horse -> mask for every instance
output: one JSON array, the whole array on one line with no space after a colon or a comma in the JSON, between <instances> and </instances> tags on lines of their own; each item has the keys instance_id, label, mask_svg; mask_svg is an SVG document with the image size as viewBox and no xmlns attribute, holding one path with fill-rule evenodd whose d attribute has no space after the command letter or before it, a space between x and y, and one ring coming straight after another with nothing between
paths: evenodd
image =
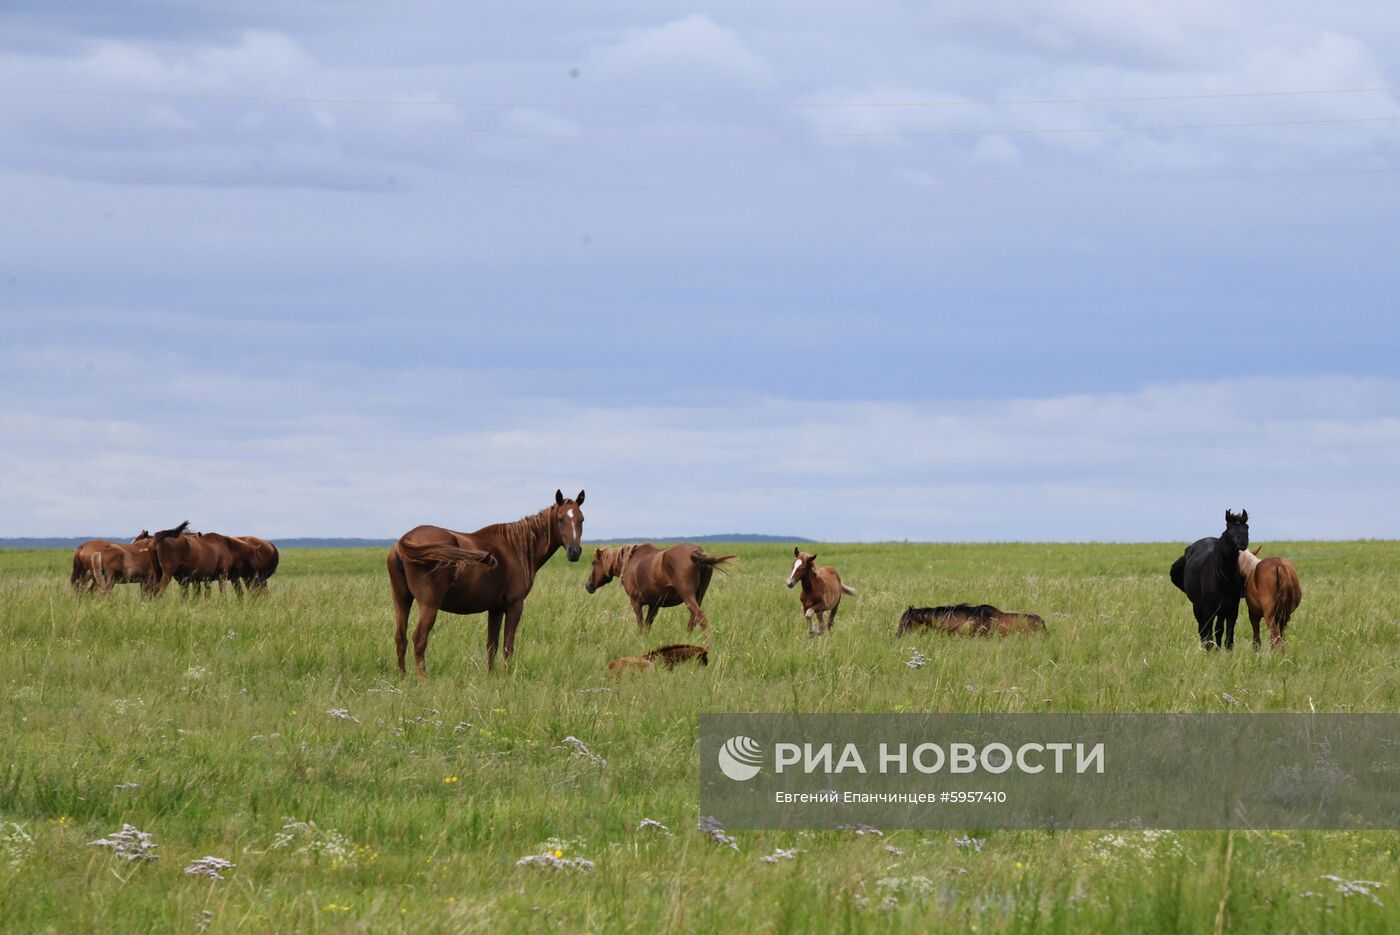
<instances>
[{"instance_id":1,"label":"horse","mask_svg":"<svg viewBox=\"0 0 1400 935\"><path fill-rule=\"evenodd\" d=\"M800 582L801 586L800 600L807 623L809 637L821 635L833 628L842 595L856 596L857 592L841 582L837 569L830 566L819 567L815 565L816 555L803 552L794 546L795 563L786 583L789 590ZM823 613L827 617L823 623Z\"/></svg>"},{"instance_id":2,"label":"horse","mask_svg":"<svg viewBox=\"0 0 1400 935\"><path fill-rule=\"evenodd\" d=\"M238 536L233 538L243 546L236 558L238 562L233 570L235 585L240 581L250 594L265 591L268 580L277 569L280 559L280 553L273 543L255 536Z\"/></svg>"},{"instance_id":3,"label":"horse","mask_svg":"<svg viewBox=\"0 0 1400 935\"><path fill-rule=\"evenodd\" d=\"M1269 629L1271 647L1283 647L1285 628L1302 600L1302 589L1295 566L1287 559L1280 557L1258 558L1260 547L1240 552L1238 567L1245 586L1243 590L1253 630L1253 644L1257 649L1260 645L1260 620L1266 621Z\"/></svg>"},{"instance_id":4,"label":"horse","mask_svg":"<svg viewBox=\"0 0 1400 935\"><path fill-rule=\"evenodd\" d=\"M974 636L1007 635L1014 633L1043 633L1047 631L1044 620L1034 613L1002 611L991 605L973 605L961 603L954 605L918 608L910 606L901 617L897 625L896 638L918 629L932 629L942 633Z\"/></svg>"},{"instance_id":5,"label":"horse","mask_svg":"<svg viewBox=\"0 0 1400 935\"><path fill-rule=\"evenodd\" d=\"M1228 650L1233 648L1235 628L1243 589L1239 569L1239 553L1247 549L1249 544L1248 517L1247 509L1238 514L1226 510L1226 529L1220 536L1203 538L1191 544L1170 568L1170 579L1191 601L1202 647L1208 650L1222 646Z\"/></svg>"},{"instance_id":6,"label":"horse","mask_svg":"<svg viewBox=\"0 0 1400 935\"><path fill-rule=\"evenodd\" d=\"M210 582L217 581L222 593L236 563L246 554L247 547L229 537L215 533L192 533L188 531L189 521L184 521L178 527L158 532L152 537L152 551L157 579L152 588L152 594L161 595L172 580L177 580L187 595L189 586L193 585L197 594L202 585L206 590Z\"/></svg>"},{"instance_id":7,"label":"horse","mask_svg":"<svg viewBox=\"0 0 1400 935\"><path fill-rule=\"evenodd\" d=\"M91 568L96 594L109 595L117 583L139 583L144 594L151 594L155 578L153 553L149 542L150 536L147 532L145 541L139 538L132 543L111 543L91 553Z\"/></svg>"},{"instance_id":8,"label":"horse","mask_svg":"<svg viewBox=\"0 0 1400 935\"><path fill-rule=\"evenodd\" d=\"M709 647L690 644L670 644L656 649L644 654L644 658L654 663L659 662L671 669L684 662L695 661L701 666L708 666Z\"/></svg>"},{"instance_id":9,"label":"horse","mask_svg":"<svg viewBox=\"0 0 1400 935\"><path fill-rule=\"evenodd\" d=\"M81 595L84 590L95 591L98 587L98 580L94 573L93 561L98 552L116 545L125 545L102 539L87 540L76 547L73 555L70 578L70 586L76 595ZM143 530L132 540L132 544L147 542L152 537L147 530Z\"/></svg>"},{"instance_id":10,"label":"horse","mask_svg":"<svg viewBox=\"0 0 1400 935\"><path fill-rule=\"evenodd\" d=\"M430 525L421 525L402 535L388 551L387 566L395 612L395 643L400 678L405 675L408 615L415 599L421 604L413 641L418 676L427 678L425 658L429 637L440 610L456 614L487 613L487 667L493 669L504 622L504 659L508 663L513 655L517 628L538 570L563 546L569 562L579 561L585 491L568 500L557 489L554 503L535 514L510 523L493 524L468 534Z\"/></svg>"},{"instance_id":11,"label":"horse","mask_svg":"<svg viewBox=\"0 0 1400 935\"><path fill-rule=\"evenodd\" d=\"M649 542L613 548L597 548L595 552L590 574L585 583L586 591L591 594L618 576L633 608L639 633L644 633L650 629L660 609L684 604L689 610L687 634L699 623L703 633L710 633L709 622L701 606L715 569L731 563L738 555L709 556L701 547L685 542L661 551ZM644 605L648 610L644 621L642 612Z\"/></svg>"}]
</instances>

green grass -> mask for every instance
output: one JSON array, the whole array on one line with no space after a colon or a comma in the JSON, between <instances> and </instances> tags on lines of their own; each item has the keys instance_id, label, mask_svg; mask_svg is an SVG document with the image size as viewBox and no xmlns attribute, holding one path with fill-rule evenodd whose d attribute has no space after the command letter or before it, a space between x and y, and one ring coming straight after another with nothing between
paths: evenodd
<instances>
[{"instance_id":1,"label":"green grass","mask_svg":"<svg viewBox=\"0 0 1400 935\"><path fill-rule=\"evenodd\" d=\"M583 568L552 560L528 601L513 672L484 671L484 618L440 617L429 651L430 682L395 678L387 581L380 550L287 550L266 598L141 601L129 586L110 599L74 599L66 588L68 552L0 552L0 746L0 829L16 822L33 844L0 849L0 927L5 931L193 932L206 917L209 931L959 931L1212 931L1223 898L1226 932L1400 930L1400 836L1390 833L1236 833L1227 874L1227 834L979 833L981 852L955 844L958 833L891 831L884 838L832 832L739 833L740 853L717 847L696 831L698 714L708 711L1222 711L1226 691L1251 711L1395 711L1400 702L1400 542L1268 544L1298 563L1306 592L1284 653L1253 653L1246 644L1232 654L1200 652L1186 602L1165 577L1179 545L828 545L815 550L862 593L847 600L831 637L808 641L795 592L784 589L790 546L736 545L742 563L708 595L713 665L614 681L603 673L607 660L685 638L683 609L664 611L650 637L639 638L619 585L586 595ZM907 604L980 600L1046 617L1047 639L893 639L895 620ZM128 822L153 835L161 860L129 865L86 843ZM597 864L593 872L519 869L515 861L553 839ZM272 846L285 818L315 822L317 850ZM183 875L182 867L208 853L237 863L223 883ZM1381 904L1340 894L1322 875L1382 881ZM602 768L558 746L572 734L608 760ZM769 865L757 859L777 847L797 847L797 859ZM643 817L665 823L674 837L636 830ZM914 647L930 657L920 671L903 665ZM329 717L330 708L347 708L357 723Z\"/></svg>"}]
</instances>

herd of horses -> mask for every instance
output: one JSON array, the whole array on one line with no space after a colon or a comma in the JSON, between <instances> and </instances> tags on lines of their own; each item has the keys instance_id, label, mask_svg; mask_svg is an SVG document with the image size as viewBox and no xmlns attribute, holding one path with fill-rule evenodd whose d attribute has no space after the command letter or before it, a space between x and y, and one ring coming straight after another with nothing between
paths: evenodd
<instances>
[{"instance_id":1,"label":"herd of horses","mask_svg":"<svg viewBox=\"0 0 1400 935\"><path fill-rule=\"evenodd\" d=\"M187 520L176 527L151 534L145 530L129 543L90 539L80 545L74 551L70 584L76 593L91 592L109 595L116 584L139 584L145 593L158 596L175 580L186 593L189 589L209 591L216 582L222 592L230 582L236 591L262 592L278 567L280 556L275 544L257 537L191 532Z\"/></svg>"},{"instance_id":2,"label":"herd of horses","mask_svg":"<svg viewBox=\"0 0 1400 935\"><path fill-rule=\"evenodd\" d=\"M498 651L509 662L526 601L539 570L562 548L571 563L581 559L584 491L569 499L557 490L552 504L522 519L464 532L423 524L404 534L388 550L387 565L395 614L395 644L399 675L405 676L411 609L419 608L412 639L417 674L427 677L426 650L439 613L487 614L487 667L494 668ZM93 539L75 549L71 582L75 592L110 593L116 583L139 583L146 592L158 596L174 580L186 591L231 583L236 591L262 592L279 563L276 545L256 537L190 532L187 523L152 535L144 531L129 544ZM1271 646L1282 646L1285 629L1303 596L1296 569L1286 558L1263 558L1249 548L1248 513L1227 512L1224 533L1193 542L1170 568L1170 579L1191 601L1202 647L1232 649L1240 600L1246 600L1258 647L1261 621L1268 626ZM590 595L617 578L630 603L640 635L649 632L661 608L685 605L689 613L687 632L711 632L702 604L716 570L732 564L736 555L709 556L701 547L686 542L664 549L646 543L595 549L585 588ZM908 607L897 624L896 637L918 630L972 636L1046 633L1045 621L1034 613L1001 611L989 604ZM842 597L858 595L831 566L818 566L815 555L796 548L787 588L801 587L800 602L810 638L832 630ZM674 666L682 662L708 663L709 647L671 643L641 656L616 658L608 666L615 672Z\"/></svg>"}]
</instances>

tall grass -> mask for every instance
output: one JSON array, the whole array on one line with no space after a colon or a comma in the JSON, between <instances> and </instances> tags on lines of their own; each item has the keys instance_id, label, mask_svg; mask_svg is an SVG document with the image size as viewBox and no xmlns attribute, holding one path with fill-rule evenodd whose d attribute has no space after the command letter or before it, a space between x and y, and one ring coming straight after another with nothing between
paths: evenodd
<instances>
[{"instance_id":1,"label":"tall grass","mask_svg":"<svg viewBox=\"0 0 1400 935\"><path fill-rule=\"evenodd\" d=\"M784 588L791 547L736 544L742 563L709 592L711 666L612 680L605 662L684 638L684 608L664 611L650 636L640 637L618 584L585 594L585 567L555 559L541 574L527 606L511 671L485 672L484 619L441 615L428 652L430 682L395 678L387 581L380 550L288 550L265 598L142 599L128 586L109 599L75 599L67 590L64 552L0 552L0 745L0 833L0 878L0 927L5 931L655 931L1162 931L1211 931L1223 901L1226 932L1400 930L1400 839L1389 833L1235 833L1229 853L1225 833L1139 834L991 832L949 833L738 833L740 851L718 847L696 831L698 714L708 711L1222 711L1288 711L1389 711L1400 705L1400 543L1269 543L1298 563L1306 592L1284 652L1251 652L1246 622L1236 653L1201 653L1186 603L1165 577L1179 545L823 545L815 550L854 587L829 638L808 640L795 593ZM981 600L1046 617L1049 637L982 641L892 635L905 605ZM88 843L126 823L154 835L161 860L129 864ZM591 870L516 867L548 847L595 863ZM207 854L237 863L222 882L183 874L184 866ZM1324 875L1383 883L1374 894L1345 896ZM572 734L607 760L601 766L559 745ZM776 847L797 849L795 859L760 863ZM903 665L916 647L930 658L918 671ZM289 818L311 824L274 843ZM644 817L664 823L673 835L637 827Z\"/></svg>"}]
</instances>

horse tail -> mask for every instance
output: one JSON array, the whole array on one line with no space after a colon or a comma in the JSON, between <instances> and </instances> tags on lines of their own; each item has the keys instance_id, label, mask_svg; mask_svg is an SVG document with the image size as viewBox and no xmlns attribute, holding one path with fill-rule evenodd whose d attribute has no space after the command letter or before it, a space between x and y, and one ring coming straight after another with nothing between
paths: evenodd
<instances>
[{"instance_id":1,"label":"horse tail","mask_svg":"<svg viewBox=\"0 0 1400 935\"><path fill-rule=\"evenodd\" d=\"M1276 592L1277 602L1274 612L1274 620L1281 632L1301 602L1301 586L1294 570L1286 565L1280 563L1276 570Z\"/></svg>"},{"instance_id":2,"label":"horse tail","mask_svg":"<svg viewBox=\"0 0 1400 935\"><path fill-rule=\"evenodd\" d=\"M172 538L177 537L185 533L190 522L187 520L182 522L179 526L170 529L159 531L152 536L152 548L161 541L166 538Z\"/></svg>"},{"instance_id":3,"label":"horse tail","mask_svg":"<svg viewBox=\"0 0 1400 935\"><path fill-rule=\"evenodd\" d=\"M437 571L444 568L454 568L454 575L467 567L495 567L498 563L496 558L490 552L441 544L418 545L400 540L398 544L398 550L401 561L424 567L431 571Z\"/></svg>"},{"instance_id":4,"label":"horse tail","mask_svg":"<svg viewBox=\"0 0 1400 935\"><path fill-rule=\"evenodd\" d=\"M261 577L265 580L273 575L276 571L280 562L280 553L275 544L269 543L271 547L272 553L271 560L266 569L262 572Z\"/></svg>"},{"instance_id":5,"label":"horse tail","mask_svg":"<svg viewBox=\"0 0 1400 935\"><path fill-rule=\"evenodd\" d=\"M93 552L92 560L93 576L99 588L104 588L107 586L105 569L101 551Z\"/></svg>"},{"instance_id":6,"label":"horse tail","mask_svg":"<svg viewBox=\"0 0 1400 935\"><path fill-rule=\"evenodd\" d=\"M697 550L692 556L692 561L704 568L712 569L719 568L723 571L725 566L730 564L738 559L738 554L729 554L718 556L710 556L702 550Z\"/></svg>"},{"instance_id":7,"label":"horse tail","mask_svg":"<svg viewBox=\"0 0 1400 935\"><path fill-rule=\"evenodd\" d=\"M1184 573L1187 556L1183 555L1174 562L1170 570L1170 578L1173 584L1179 589L1185 592L1184 577Z\"/></svg>"},{"instance_id":8,"label":"horse tail","mask_svg":"<svg viewBox=\"0 0 1400 935\"><path fill-rule=\"evenodd\" d=\"M857 596L858 594L857 590L843 583L840 586L841 591L845 594L851 596Z\"/></svg>"},{"instance_id":9,"label":"horse tail","mask_svg":"<svg viewBox=\"0 0 1400 935\"><path fill-rule=\"evenodd\" d=\"M81 558L81 546L74 551L70 580L70 584L75 592L79 591L82 583L87 573L86 567Z\"/></svg>"}]
</instances>

